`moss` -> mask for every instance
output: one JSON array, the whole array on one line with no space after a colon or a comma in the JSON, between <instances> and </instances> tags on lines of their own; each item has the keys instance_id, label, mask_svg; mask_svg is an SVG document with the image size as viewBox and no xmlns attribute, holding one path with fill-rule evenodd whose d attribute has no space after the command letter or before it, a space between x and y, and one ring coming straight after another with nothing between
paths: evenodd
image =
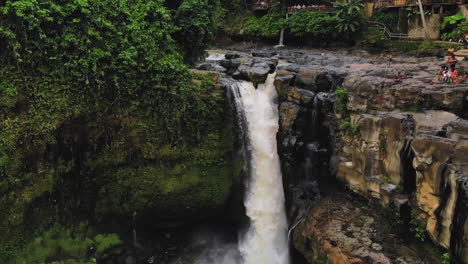
<instances>
[{"instance_id":1,"label":"moss","mask_svg":"<svg viewBox=\"0 0 468 264\"><path fill-rule=\"evenodd\" d=\"M150 209L153 213L157 213L166 219L179 218L183 215L191 215L195 213L203 215L213 209L219 209L226 201L233 181L239 174L241 167L241 162L228 154L233 152L233 136L231 132L231 127L227 126L224 131L208 134L201 144L197 148L163 146L160 150L155 152L152 160L148 160L137 165L127 164L122 164L121 159L117 159L115 165L107 161L106 168L101 168L104 173L99 177L101 186L97 208L97 214L101 216L116 214L121 215L129 215L135 212L139 215Z\"/></svg>"},{"instance_id":2,"label":"moss","mask_svg":"<svg viewBox=\"0 0 468 264\"><path fill-rule=\"evenodd\" d=\"M48 116L47 111L40 113L41 118L15 110L7 116L0 111L0 192L0 234L0 243L28 240L32 233L55 222L68 223L85 220L89 221L104 220L103 216L116 216L127 217L136 211L140 217L148 213L162 213L168 221L195 221L190 216L208 216L223 206L234 179L240 171L241 164L234 154L234 144L233 125L222 89L215 84L219 75L196 73L190 86L195 95L190 100L201 108L192 108L192 114L181 118L199 120L197 126L185 130L184 140L174 142L168 138L166 128L131 107L121 106L106 110L96 117L90 117L71 111L59 117L55 115L48 122L42 123ZM33 130L38 123L43 125L39 130Z\"/></svg>"},{"instance_id":3,"label":"moss","mask_svg":"<svg viewBox=\"0 0 468 264\"><path fill-rule=\"evenodd\" d=\"M33 239L21 246L14 246L0 245L0 264L17 264L68 263L85 264L96 263L94 256L95 253L100 254L111 247L122 243L119 237L115 234L97 234L85 224L81 224L73 228L67 228L57 225L54 226L48 230L37 234Z\"/></svg>"}]
</instances>

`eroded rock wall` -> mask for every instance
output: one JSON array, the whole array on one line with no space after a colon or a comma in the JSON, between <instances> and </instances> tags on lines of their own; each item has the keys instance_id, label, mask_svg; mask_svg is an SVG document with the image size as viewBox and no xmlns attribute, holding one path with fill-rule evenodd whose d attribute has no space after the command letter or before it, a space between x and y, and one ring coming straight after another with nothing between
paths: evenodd
<instances>
[{"instance_id":1,"label":"eroded rock wall","mask_svg":"<svg viewBox=\"0 0 468 264\"><path fill-rule=\"evenodd\" d=\"M420 210L419 219L424 221L429 235L434 242L445 248L454 250L464 264L468 261L466 253L467 244L466 235L468 231L465 221L457 219L457 214L466 219L466 200L467 190L465 184L468 173L467 165L468 161L467 153L468 135L466 131L467 121L448 111L428 110L415 113L411 112L372 110L352 99L362 96L349 89L348 109L358 110L351 113L351 121L356 128L355 131L341 130L344 145L335 149L335 160L338 167L337 177L351 189L365 196L376 198L388 205L394 205L398 208L404 204ZM391 101L395 99L391 97L381 101ZM454 103L450 107L457 107Z\"/></svg>"},{"instance_id":2,"label":"eroded rock wall","mask_svg":"<svg viewBox=\"0 0 468 264\"><path fill-rule=\"evenodd\" d=\"M431 239L437 244L450 250L463 264L468 262L467 219L467 192L466 182L468 177L467 160L468 129L466 120L468 87L461 85L457 87L431 83L438 72L437 62L428 59L389 57L354 57L348 54L338 54L305 52L299 56L290 52L282 54L275 83L280 99L280 122L279 143L285 177L306 178L300 173L307 158L307 144L317 139L329 158L325 165L329 167L329 172L350 189L372 200L376 199L386 206L394 207L406 216L424 224ZM290 190L293 198L311 196L306 187L303 191ZM394 78L397 71L401 71L406 75L402 83L396 82ZM314 177L328 177L326 173L321 173L319 167L314 167ZM340 90L341 96L334 95L336 88ZM281 66L281 59L290 62ZM313 117L315 111L319 117Z\"/></svg>"}]
</instances>

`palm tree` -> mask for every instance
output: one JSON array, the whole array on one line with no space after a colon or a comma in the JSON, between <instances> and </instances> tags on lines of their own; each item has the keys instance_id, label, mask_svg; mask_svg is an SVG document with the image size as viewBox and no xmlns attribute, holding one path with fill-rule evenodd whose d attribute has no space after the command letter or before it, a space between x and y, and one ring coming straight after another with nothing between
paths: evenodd
<instances>
[{"instance_id":1,"label":"palm tree","mask_svg":"<svg viewBox=\"0 0 468 264\"><path fill-rule=\"evenodd\" d=\"M362 9L363 9L363 5L360 0L345 0L342 2L335 2L334 5L336 9L335 18L337 23L336 28L338 32L346 34L347 38L352 33L356 32L362 24L363 20Z\"/></svg>"}]
</instances>

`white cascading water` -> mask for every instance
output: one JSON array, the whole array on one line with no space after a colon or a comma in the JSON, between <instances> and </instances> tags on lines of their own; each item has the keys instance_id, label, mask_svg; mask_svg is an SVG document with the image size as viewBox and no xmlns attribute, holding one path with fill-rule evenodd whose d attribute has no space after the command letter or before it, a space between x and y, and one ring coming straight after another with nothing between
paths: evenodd
<instances>
[{"instance_id":1,"label":"white cascading water","mask_svg":"<svg viewBox=\"0 0 468 264\"><path fill-rule=\"evenodd\" d=\"M245 264L289 264L289 254L287 232L287 223L285 211L283 186L279 158L277 152L278 110L275 101L277 95L273 83L276 74L270 74L265 82L256 89L251 82L238 82L233 92L238 110L245 120L247 132L250 161L250 177L247 187L247 192L244 203L247 215L250 219L250 226L248 230L239 242L239 249Z\"/></svg>"}]
</instances>

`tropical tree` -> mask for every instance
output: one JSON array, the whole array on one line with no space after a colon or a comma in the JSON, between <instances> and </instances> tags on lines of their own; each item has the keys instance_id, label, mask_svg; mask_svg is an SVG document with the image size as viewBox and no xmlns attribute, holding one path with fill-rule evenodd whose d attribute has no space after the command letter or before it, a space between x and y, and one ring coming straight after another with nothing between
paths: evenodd
<instances>
[{"instance_id":1,"label":"tropical tree","mask_svg":"<svg viewBox=\"0 0 468 264\"><path fill-rule=\"evenodd\" d=\"M351 34L357 31L363 23L363 16L362 12L363 8L363 5L360 0L346 0L342 2L335 2L334 5L336 8L335 18L336 20L336 29L341 33L345 34L346 38L349 38Z\"/></svg>"}]
</instances>

